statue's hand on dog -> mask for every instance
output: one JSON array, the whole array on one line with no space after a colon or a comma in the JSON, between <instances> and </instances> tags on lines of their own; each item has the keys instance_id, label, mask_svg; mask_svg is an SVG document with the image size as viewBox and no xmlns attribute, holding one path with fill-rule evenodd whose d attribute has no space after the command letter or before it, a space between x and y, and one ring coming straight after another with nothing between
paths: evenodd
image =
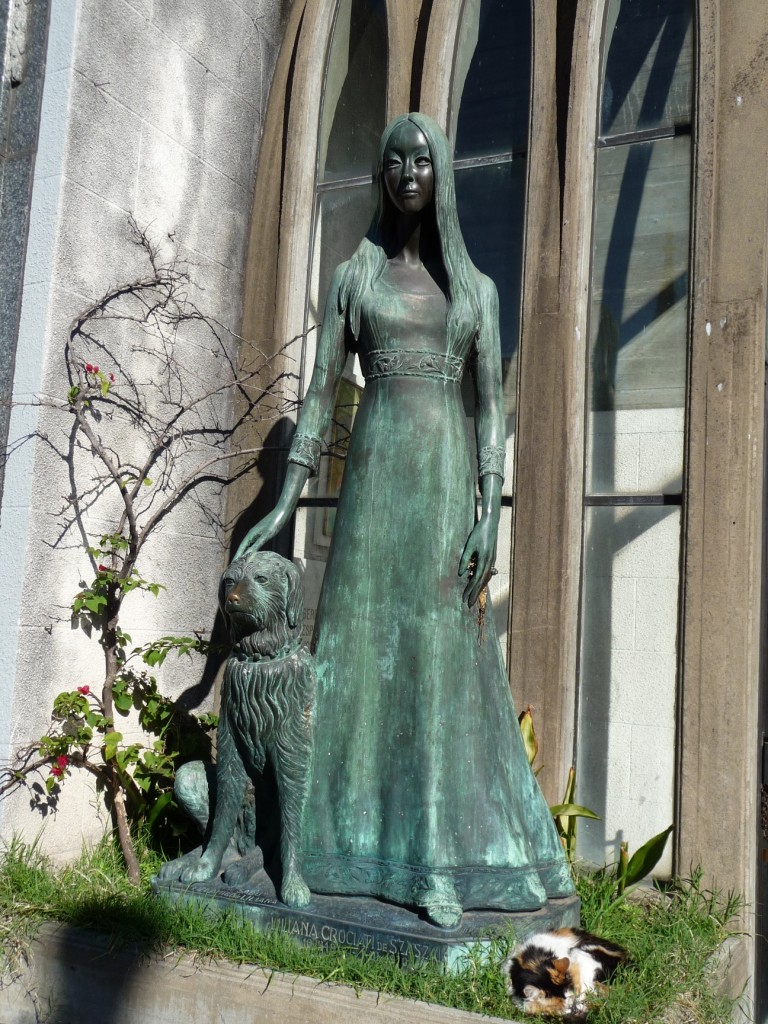
<instances>
[{"instance_id":1,"label":"statue's hand on dog","mask_svg":"<svg viewBox=\"0 0 768 1024\"><path fill-rule=\"evenodd\" d=\"M164 866L160 873L160 880L178 880L184 883L203 882L217 877L240 815L248 779L263 770L267 756L272 763L280 799L280 850L282 869L281 900L291 907L306 906L311 896L300 872L300 857L302 818L308 792L316 676L312 657L300 643L303 601L298 570L291 562L274 553L251 550L231 563L221 579L220 602L233 646L224 673L217 743L216 798L210 838L204 846Z\"/></svg>"}]
</instances>

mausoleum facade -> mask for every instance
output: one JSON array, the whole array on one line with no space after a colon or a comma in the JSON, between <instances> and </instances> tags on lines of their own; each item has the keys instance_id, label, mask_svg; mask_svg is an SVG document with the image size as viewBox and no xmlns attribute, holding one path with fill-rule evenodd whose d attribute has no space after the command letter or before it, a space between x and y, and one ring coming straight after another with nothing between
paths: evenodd
<instances>
[{"instance_id":1,"label":"mausoleum facade","mask_svg":"<svg viewBox=\"0 0 768 1024\"><path fill-rule=\"evenodd\" d=\"M578 800L601 816L580 826L579 855L600 864L674 823L673 838L657 870L662 877L701 865L708 879L745 894L756 931L768 927L768 798L765 663L765 401L768 196L768 12L761 0L326 0L112 0L1 0L0 197L0 427L10 452L1 477L0 758L44 731L56 692L99 681L99 647L72 624L69 604L91 570L81 537L63 529L75 492L89 489L83 470L60 456L68 427L60 406L70 388L64 355L71 323L108 290L145 272L132 221L168 259L185 262L191 301L227 338L219 350L195 321L178 328L173 353L199 380L216 381L226 357L246 369L264 358L299 401L308 385L325 297L333 269L355 249L375 210L375 149L385 123L401 112L419 109L440 123L453 146L459 216L471 258L499 289L507 448L493 608L517 710L531 706L540 745L541 783L550 803L559 800L570 765L576 765ZM214 624L218 579L236 539L275 503L297 408L289 401L275 419L248 427L251 447L264 450L258 469L179 507L149 544L144 572L167 587L159 596L133 594L126 613L136 643L165 633L208 635ZM344 451L364 383L358 361L349 359L327 448L291 525L274 544L304 570L307 639L311 634L344 468ZM0 803L1 834L43 832L46 848L69 857L102 829L104 817L92 788L71 778L52 816L19 795ZM160 685L192 706L214 706L216 681L191 662L167 660ZM124 358L103 369L119 378L132 359L130 324L113 336ZM768 953L745 939L748 974L768 975ZM221 389L216 416L236 422L241 400L233 389ZM92 534L110 522L111 508L98 504L84 514Z\"/></svg>"}]
</instances>

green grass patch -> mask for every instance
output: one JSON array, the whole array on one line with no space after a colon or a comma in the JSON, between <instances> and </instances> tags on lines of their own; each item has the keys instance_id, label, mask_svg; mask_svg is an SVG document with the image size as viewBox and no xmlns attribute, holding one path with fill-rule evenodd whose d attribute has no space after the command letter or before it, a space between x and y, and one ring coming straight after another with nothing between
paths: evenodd
<instances>
[{"instance_id":1,"label":"green grass patch","mask_svg":"<svg viewBox=\"0 0 768 1024\"><path fill-rule=\"evenodd\" d=\"M395 959L338 948L301 947L279 929L263 935L233 913L213 917L193 905L162 902L150 892L149 880L161 863L149 849L140 849L143 883L139 890L129 885L116 844L106 839L71 865L55 869L34 845L11 842L0 859L0 928L5 970L14 969L24 957L26 943L42 920L54 920L81 928L109 933L113 944L138 943L148 951L179 950L206 958L213 957L326 980L514 1020L522 1019L506 994L499 967L514 942L514 936L492 940L491 948L473 950L461 970L447 975L438 963L413 963L403 968ZM578 884L583 904L583 927L625 945L633 959L590 1013L592 1024L721 1024L730 1021L731 1002L715 994L710 975L711 957L728 934L728 923L738 908L738 902L703 890L699 876L635 899L612 901L613 881L608 873L581 874Z\"/></svg>"},{"instance_id":2,"label":"green grass patch","mask_svg":"<svg viewBox=\"0 0 768 1024\"><path fill-rule=\"evenodd\" d=\"M741 909L741 900L732 894L726 895L703 888L700 872L695 872L690 879L677 881L662 888L635 891L629 898L613 900L614 883L612 870L583 875L578 881L584 927L622 945L629 951L631 962L621 970L590 1018L596 1024L643 1024L650 1021L665 1024L717 1024L730 1022L734 1001L717 994L713 974L713 956L730 933L729 925Z\"/></svg>"}]
</instances>

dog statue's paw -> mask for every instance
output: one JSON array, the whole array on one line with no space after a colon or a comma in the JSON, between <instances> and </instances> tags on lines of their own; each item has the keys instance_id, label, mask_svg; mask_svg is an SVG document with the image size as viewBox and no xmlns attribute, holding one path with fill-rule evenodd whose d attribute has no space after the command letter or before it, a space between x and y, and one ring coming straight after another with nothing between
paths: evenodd
<instances>
[{"instance_id":1,"label":"dog statue's paw","mask_svg":"<svg viewBox=\"0 0 768 1024\"><path fill-rule=\"evenodd\" d=\"M163 865L158 874L158 880L161 882L170 882L179 880L186 867L198 863L202 853L202 846L198 846L197 848L180 857L170 861Z\"/></svg>"},{"instance_id":2,"label":"dog statue's paw","mask_svg":"<svg viewBox=\"0 0 768 1024\"><path fill-rule=\"evenodd\" d=\"M214 858L205 853L194 862L184 867L179 877L180 881L186 884L211 880L217 875L220 867L220 858Z\"/></svg>"},{"instance_id":3,"label":"dog statue's paw","mask_svg":"<svg viewBox=\"0 0 768 1024\"><path fill-rule=\"evenodd\" d=\"M263 857L261 849L257 847L228 865L225 870L223 876L224 883L229 886L238 886L248 883L263 867Z\"/></svg>"},{"instance_id":4,"label":"dog statue's paw","mask_svg":"<svg viewBox=\"0 0 768 1024\"><path fill-rule=\"evenodd\" d=\"M282 885L280 897L282 902L288 906L295 908L299 908L307 906L311 900L311 895L307 886L304 881L298 873L291 873L284 881Z\"/></svg>"}]
</instances>

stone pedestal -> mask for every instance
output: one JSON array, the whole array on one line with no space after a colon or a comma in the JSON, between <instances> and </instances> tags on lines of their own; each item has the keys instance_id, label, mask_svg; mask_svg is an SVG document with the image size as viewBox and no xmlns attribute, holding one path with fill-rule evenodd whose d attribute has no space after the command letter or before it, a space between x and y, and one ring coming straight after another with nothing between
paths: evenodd
<instances>
[{"instance_id":1,"label":"stone pedestal","mask_svg":"<svg viewBox=\"0 0 768 1024\"><path fill-rule=\"evenodd\" d=\"M172 900L190 900L216 910L235 910L258 929L265 931L277 926L303 944L340 945L385 955L396 955L402 961L436 959L451 967L457 964L468 947L477 943L488 944L491 935L513 931L518 942L535 933L561 927L579 925L580 902L577 896L551 901L542 909L530 912L466 911L456 929L442 929L433 925L417 912L368 897L313 895L310 905L300 910L287 907L276 898L274 886L263 870L248 886L231 887L217 881L187 885L177 882L153 881L153 891Z\"/></svg>"}]
</instances>

